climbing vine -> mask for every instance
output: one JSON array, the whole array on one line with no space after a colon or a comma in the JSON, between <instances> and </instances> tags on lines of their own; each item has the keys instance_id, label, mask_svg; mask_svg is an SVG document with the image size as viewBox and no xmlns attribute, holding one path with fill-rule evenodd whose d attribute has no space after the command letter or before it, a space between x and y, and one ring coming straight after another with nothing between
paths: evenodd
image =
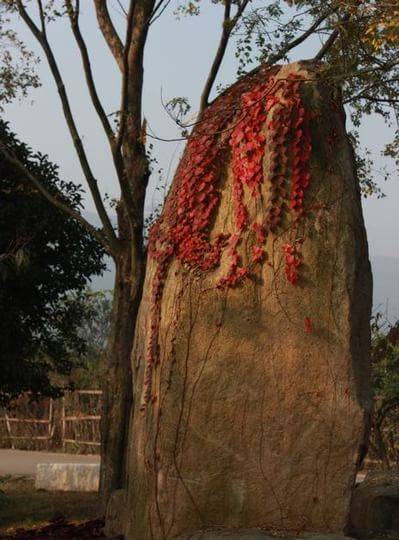
<instances>
[{"instance_id":1,"label":"climbing vine","mask_svg":"<svg viewBox=\"0 0 399 540\"><path fill-rule=\"evenodd\" d=\"M155 398L152 394L153 371L159 362L158 341L163 288L172 259L176 259L189 271L203 274L219 266L224 252L229 259L228 270L216 285L220 289L234 287L245 279L249 279L254 265L261 265L266 257L265 247L268 235L276 231L286 214L290 214L294 227L305 213L304 199L310 180L310 156L311 152L310 113L305 107L301 94L302 81L298 75L292 74L286 79L275 78L276 71L270 70L267 82L254 78L250 91L242 91L248 84L240 83L217 100L206 112L189 140L161 218L152 227L149 238L149 256L157 262L152 280L150 330L146 354L144 406ZM234 231L210 236L212 225L220 199L220 184L224 160L232 163L232 197L234 216ZM300 243L283 245L286 278L291 285L297 285L300 278L299 272L301 264ZM251 217L248 201L261 197L261 187L267 177L269 190L264 222L260 223ZM251 231L254 241L250 265L245 267L238 250L245 231ZM305 331L309 333L312 327L310 319L305 322Z\"/></svg>"}]
</instances>

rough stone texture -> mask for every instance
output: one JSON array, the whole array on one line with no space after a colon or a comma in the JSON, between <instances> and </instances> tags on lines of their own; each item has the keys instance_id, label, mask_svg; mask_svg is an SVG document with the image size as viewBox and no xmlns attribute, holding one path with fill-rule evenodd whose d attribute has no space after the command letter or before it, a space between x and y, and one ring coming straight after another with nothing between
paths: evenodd
<instances>
[{"instance_id":1,"label":"rough stone texture","mask_svg":"<svg viewBox=\"0 0 399 540\"><path fill-rule=\"evenodd\" d=\"M311 182L305 201L309 211L294 234L286 222L266 243L267 258L251 279L227 291L216 288L220 278L226 274L230 259L225 253L218 268L208 273L191 272L173 258L167 274L162 297L159 336L159 363L152 374L153 401L141 410L145 392L145 366L151 322L152 284L157 264L149 258L132 360L135 384L135 409L131 424L128 493L128 516L125 531L127 540L167 540L195 531L212 527L290 531L341 532L347 523L351 493L365 441L370 402L369 385L369 320L371 305L371 276L359 191L354 172L353 154L347 139L338 91L309 81L302 92L307 105L315 113L312 122ZM234 232L231 161L228 154L221 156L220 202L212 226L211 237L220 232ZM299 285L294 286L286 280L282 245L303 238ZM261 222L266 215L268 155L266 151L261 199L245 198L249 212ZM282 68L280 78L300 70L306 80L315 75L301 63ZM244 263L250 265L251 232L247 232L239 250ZM265 74L262 70L232 89L246 91ZM305 317L312 319L313 330L306 333Z\"/></svg>"},{"instance_id":2,"label":"rough stone texture","mask_svg":"<svg viewBox=\"0 0 399 540\"><path fill-rule=\"evenodd\" d=\"M36 489L42 489L50 491L97 491L99 486L99 477L100 465L83 463L79 464L75 463L41 463L37 465L35 484Z\"/></svg>"},{"instance_id":3,"label":"rough stone texture","mask_svg":"<svg viewBox=\"0 0 399 540\"><path fill-rule=\"evenodd\" d=\"M108 502L106 510L105 528L104 530L107 537L113 537L121 534L124 529L127 518L127 510L126 505L127 495L126 490L120 489L114 491L111 495L110 499Z\"/></svg>"},{"instance_id":4,"label":"rough stone texture","mask_svg":"<svg viewBox=\"0 0 399 540\"><path fill-rule=\"evenodd\" d=\"M178 538L178 540L215 540L219 539L230 540L270 540L273 538L266 533L258 531L243 531L239 532L219 531L209 532L197 532L193 534L184 535Z\"/></svg>"},{"instance_id":5,"label":"rough stone texture","mask_svg":"<svg viewBox=\"0 0 399 540\"><path fill-rule=\"evenodd\" d=\"M276 540L277 537L280 540L351 540L350 537L337 534L322 534L291 536L281 537L283 536L272 536L266 532L256 531L210 531L206 532L198 532L182 536L175 540L216 540L220 539L225 540Z\"/></svg>"},{"instance_id":6,"label":"rough stone texture","mask_svg":"<svg viewBox=\"0 0 399 540\"><path fill-rule=\"evenodd\" d=\"M373 471L368 473L367 477L362 483L358 485L354 491L351 505L350 526L352 531L357 534L389 534L397 537L399 534L399 473L392 471Z\"/></svg>"}]
</instances>

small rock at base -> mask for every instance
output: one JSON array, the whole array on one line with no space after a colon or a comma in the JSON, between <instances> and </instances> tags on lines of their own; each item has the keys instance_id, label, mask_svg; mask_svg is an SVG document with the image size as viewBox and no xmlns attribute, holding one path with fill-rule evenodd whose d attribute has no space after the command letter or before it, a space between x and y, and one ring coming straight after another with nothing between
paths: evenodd
<instances>
[{"instance_id":1,"label":"small rock at base","mask_svg":"<svg viewBox=\"0 0 399 540\"><path fill-rule=\"evenodd\" d=\"M98 491L99 483L100 464L74 463L39 463L36 468L35 488L51 491Z\"/></svg>"},{"instance_id":2,"label":"small rock at base","mask_svg":"<svg viewBox=\"0 0 399 540\"><path fill-rule=\"evenodd\" d=\"M351 508L350 525L350 529L353 534L360 535L382 534L395 536L399 536L399 473L390 471L371 471L367 476L363 482L357 486L353 493Z\"/></svg>"}]
</instances>

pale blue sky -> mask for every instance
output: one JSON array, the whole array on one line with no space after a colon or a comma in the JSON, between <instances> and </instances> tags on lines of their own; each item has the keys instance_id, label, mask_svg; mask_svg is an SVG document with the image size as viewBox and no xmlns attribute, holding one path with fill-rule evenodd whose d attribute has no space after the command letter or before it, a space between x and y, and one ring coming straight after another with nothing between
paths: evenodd
<instances>
[{"instance_id":1,"label":"pale blue sky","mask_svg":"<svg viewBox=\"0 0 399 540\"><path fill-rule=\"evenodd\" d=\"M186 18L178 22L173 15L173 8L152 26L148 40L145 59L145 83L144 112L153 131L161 137L172 138L178 135L175 127L163 109L161 102L161 90L165 100L178 96L187 96L195 109L217 43L222 11L221 7L207 2L200 17ZM35 149L48 154L51 160L59 164L62 177L85 184L67 131L54 84L43 61L39 69L43 85L40 89L32 91L28 100L8 106L5 114L15 132ZM102 189L112 196L117 196L118 190L106 141L102 134L101 127L92 109L86 90L78 52L74 44L66 20L54 24L50 32L50 39L64 76L79 129L94 171ZM374 198L363 202L371 255L399 256L399 213L397 209L399 201L399 183L396 175L392 181L382 186L388 197L381 200ZM82 27L91 53L96 82L107 112L118 111L120 82L118 71L97 27L91 0L83 0ZM369 119L361 132L365 141L377 156L384 142L388 142L390 133L379 119ZM158 157L161 166L172 176L182 144L155 142L154 155ZM224 84L234 81L236 69L233 47L228 52L217 82ZM28 44L36 49L35 44L21 23L14 22ZM310 56L314 48L307 46L296 52L292 59ZM147 207L151 207L154 196L153 185L149 192ZM92 211L94 206L88 194L86 205L87 210ZM115 21L123 19L115 12ZM381 166L383 162L378 157L377 166Z\"/></svg>"}]
</instances>

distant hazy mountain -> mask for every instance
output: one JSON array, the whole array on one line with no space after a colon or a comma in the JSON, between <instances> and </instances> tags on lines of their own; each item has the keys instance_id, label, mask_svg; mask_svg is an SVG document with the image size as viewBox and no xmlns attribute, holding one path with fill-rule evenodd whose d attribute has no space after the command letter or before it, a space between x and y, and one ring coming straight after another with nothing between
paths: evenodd
<instances>
[{"instance_id":1,"label":"distant hazy mountain","mask_svg":"<svg viewBox=\"0 0 399 540\"><path fill-rule=\"evenodd\" d=\"M113 261L111 257L106 257L106 261L107 269L102 276L93 276L91 283L91 287L94 291L105 290L112 290L114 286L115 269ZM100 221L97 214L93 212L85 212L84 216L90 223L96 227L100 227ZM116 218L111 216L112 223L116 222Z\"/></svg>"},{"instance_id":2,"label":"distant hazy mountain","mask_svg":"<svg viewBox=\"0 0 399 540\"><path fill-rule=\"evenodd\" d=\"M115 267L112 258L106 256L107 269L102 276L93 276L91 283L91 287L94 291L105 290L112 290L114 287Z\"/></svg>"},{"instance_id":3,"label":"distant hazy mountain","mask_svg":"<svg viewBox=\"0 0 399 540\"><path fill-rule=\"evenodd\" d=\"M374 285L374 296L373 301L374 307L374 311L380 311L387 315L388 319L392 322L399 320L399 258L393 257L377 256L371 258L371 262L373 271Z\"/></svg>"}]
</instances>

